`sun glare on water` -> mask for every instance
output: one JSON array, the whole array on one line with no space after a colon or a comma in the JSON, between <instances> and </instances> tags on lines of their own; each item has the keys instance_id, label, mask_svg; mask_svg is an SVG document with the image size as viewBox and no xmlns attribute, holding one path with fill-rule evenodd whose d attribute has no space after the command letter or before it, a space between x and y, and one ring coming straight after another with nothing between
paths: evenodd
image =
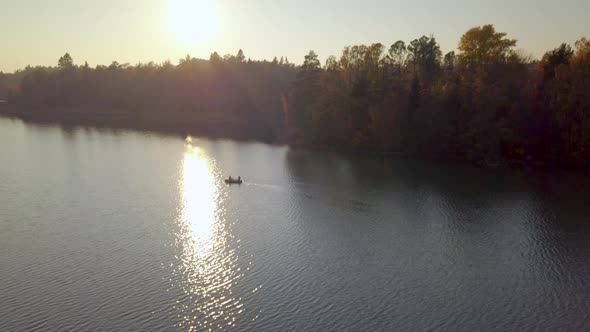
<instances>
[{"instance_id":1,"label":"sun glare on water","mask_svg":"<svg viewBox=\"0 0 590 332\"><path fill-rule=\"evenodd\" d=\"M177 276L178 284L186 295L185 299L177 304L179 321L177 326L184 330L193 331L222 330L235 327L245 310L241 298L234 294L234 289L243 275L238 264L238 257L230 226L227 221L225 206L225 195L220 181L221 177L215 161L205 150L199 147L199 140L188 136L185 140L184 156L179 166L179 178L178 187L180 195L175 246L179 249L177 260L172 265Z\"/></svg>"},{"instance_id":2,"label":"sun glare on water","mask_svg":"<svg viewBox=\"0 0 590 332\"><path fill-rule=\"evenodd\" d=\"M167 20L169 29L174 38L187 46L199 46L209 41L214 38L217 32L219 23L216 8L213 0L170 0L169 4Z\"/></svg>"}]
</instances>

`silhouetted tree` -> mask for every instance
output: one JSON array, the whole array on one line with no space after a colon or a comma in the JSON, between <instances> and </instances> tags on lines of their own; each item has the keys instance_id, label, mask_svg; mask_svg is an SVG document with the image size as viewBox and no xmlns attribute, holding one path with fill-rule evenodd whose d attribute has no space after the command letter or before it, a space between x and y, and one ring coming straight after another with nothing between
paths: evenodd
<instances>
[{"instance_id":1,"label":"silhouetted tree","mask_svg":"<svg viewBox=\"0 0 590 332\"><path fill-rule=\"evenodd\" d=\"M439 66L442 53L439 46L434 37L429 37L423 36L412 41L407 48L417 73L427 81L432 77Z\"/></svg>"},{"instance_id":2,"label":"silhouetted tree","mask_svg":"<svg viewBox=\"0 0 590 332\"><path fill-rule=\"evenodd\" d=\"M65 53L65 55L59 58L58 63L58 68L61 70L69 70L73 68L74 66L73 60L69 53Z\"/></svg>"},{"instance_id":3,"label":"silhouetted tree","mask_svg":"<svg viewBox=\"0 0 590 332\"><path fill-rule=\"evenodd\" d=\"M481 27L475 27L467 31L461 38L458 49L460 50L459 59L463 65L468 67L501 62L506 61L512 49L516 44L516 40L509 39L505 38L507 34L496 32L493 25L485 25Z\"/></svg>"},{"instance_id":4,"label":"silhouetted tree","mask_svg":"<svg viewBox=\"0 0 590 332\"><path fill-rule=\"evenodd\" d=\"M219 64L223 62L223 58L216 52L215 52L211 54L209 61L214 64Z\"/></svg>"},{"instance_id":5,"label":"silhouetted tree","mask_svg":"<svg viewBox=\"0 0 590 332\"><path fill-rule=\"evenodd\" d=\"M446 70L450 70L451 71L454 69L457 59L456 55L454 51L451 51L444 56L444 66Z\"/></svg>"},{"instance_id":6,"label":"silhouetted tree","mask_svg":"<svg viewBox=\"0 0 590 332\"><path fill-rule=\"evenodd\" d=\"M237 54L236 58L237 62L241 63L245 61L245 57L244 53L242 49L240 49Z\"/></svg>"},{"instance_id":7,"label":"silhouetted tree","mask_svg":"<svg viewBox=\"0 0 590 332\"><path fill-rule=\"evenodd\" d=\"M407 55L407 48L404 42L400 40L395 43L389 48L388 55L389 60L396 69L399 76L401 76L401 72L406 63Z\"/></svg>"}]
</instances>

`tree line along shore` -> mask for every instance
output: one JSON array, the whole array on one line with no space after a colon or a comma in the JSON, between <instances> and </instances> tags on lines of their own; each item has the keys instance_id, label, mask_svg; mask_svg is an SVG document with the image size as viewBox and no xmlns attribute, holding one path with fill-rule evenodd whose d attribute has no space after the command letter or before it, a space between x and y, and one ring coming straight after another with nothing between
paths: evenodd
<instances>
[{"instance_id":1,"label":"tree line along shore","mask_svg":"<svg viewBox=\"0 0 590 332\"><path fill-rule=\"evenodd\" d=\"M516 51L517 41L496 30L492 24L470 29L460 39L457 50L443 55L435 36L423 36L408 42L399 41L390 46L377 43L345 47L339 56L329 56L323 65L314 51L309 52L300 66L283 57L260 61L248 60L241 49L236 55L212 54L208 60L186 56L175 65L169 62L131 65L114 62L108 66L77 65L67 52L53 67L30 66L12 73L0 74L0 112L30 120L156 130L287 143L300 146L361 152L375 152L424 158L459 160L493 165L507 163L571 167L587 169L590 165L590 40L581 37L573 46L566 43L546 52L539 61Z\"/></svg>"}]
</instances>

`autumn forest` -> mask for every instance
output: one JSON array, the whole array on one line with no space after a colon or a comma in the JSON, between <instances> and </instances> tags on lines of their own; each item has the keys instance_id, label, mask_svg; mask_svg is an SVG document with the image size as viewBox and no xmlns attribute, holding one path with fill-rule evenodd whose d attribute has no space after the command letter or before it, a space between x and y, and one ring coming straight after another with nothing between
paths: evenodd
<instances>
[{"instance_id":1,"label":"autumn forest","mask_svg":"<svg viewBox=\"0 0 590 332\"><path fill-rule=\"evenodd\" d=\"M378 43L345 47L340 56L331 56L322 64L314 51L308 52L300 66L283 57L262 61L248 59L241 49L236 55L221 56L214 52L207 61L187 56L176 65L169 62L131 65L114 62L110 66L77 64L69 53L61 57L55 67L30 67L8 74L0 74L0 98L8 101L3 110L26 120L144 129L277 142L326 149L386 153L410 157L468 161L483 164L551 165L582 168L590 168L590 40L582 38L573 45L561 44L536 61L516 51L517 42L491 25L471 28L461 38L456 52L443 54L434 36L423 36L408 42L399 41L390 46Z\"/></svg>"}]
</instances>

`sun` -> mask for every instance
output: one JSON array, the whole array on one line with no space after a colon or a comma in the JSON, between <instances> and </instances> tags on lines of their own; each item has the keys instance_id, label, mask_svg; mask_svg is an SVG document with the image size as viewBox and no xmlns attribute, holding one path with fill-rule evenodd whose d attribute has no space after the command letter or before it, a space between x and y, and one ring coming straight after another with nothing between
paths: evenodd
<instances>
[{"instance_id":1,"label":"sun","mask_svg":"<svg viewBox=\"0 0 590 332\"><path fill-rule=\"evenodd\" d=\"M215 38L218 28L218 21L217 12L213 0L170 0L169 4L167 21L169 30L173 37L186 46L199 46Z\"/></svg>"}]
</instances>

